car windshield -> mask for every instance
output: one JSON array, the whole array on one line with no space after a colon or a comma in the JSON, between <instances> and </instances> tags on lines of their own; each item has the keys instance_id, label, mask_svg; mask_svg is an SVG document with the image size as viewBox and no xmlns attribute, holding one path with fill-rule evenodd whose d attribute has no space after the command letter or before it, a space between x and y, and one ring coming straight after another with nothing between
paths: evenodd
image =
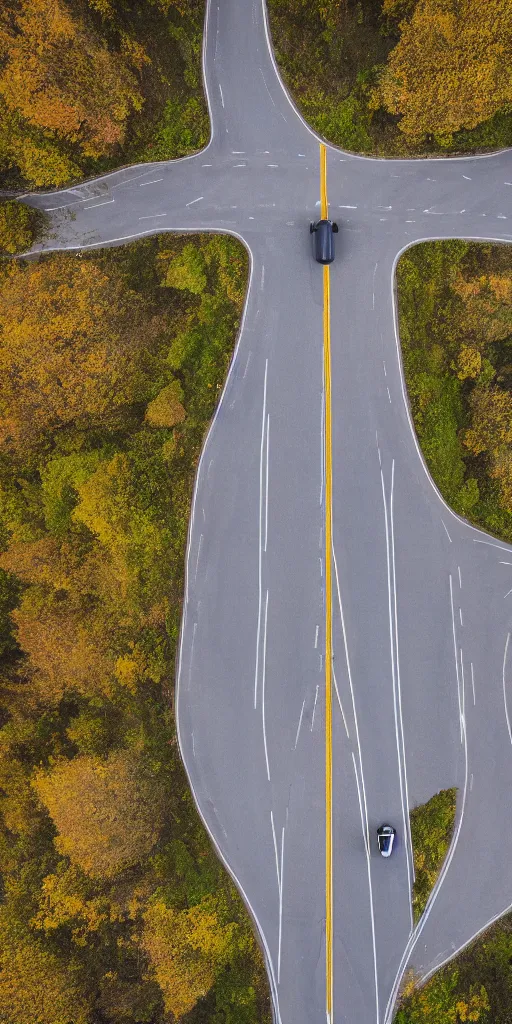
<instances>
[{"instance_id":1,"label":"car windshield","mask_svg":"<svg viewBox=\"0 0 512 1024\"><path fill-rule=\"evenodd\" d=\"M389 834L379 835L379 844L382 851L386 852L389 850L391 842L391 835Z\"/></svg>"}]
</instances>

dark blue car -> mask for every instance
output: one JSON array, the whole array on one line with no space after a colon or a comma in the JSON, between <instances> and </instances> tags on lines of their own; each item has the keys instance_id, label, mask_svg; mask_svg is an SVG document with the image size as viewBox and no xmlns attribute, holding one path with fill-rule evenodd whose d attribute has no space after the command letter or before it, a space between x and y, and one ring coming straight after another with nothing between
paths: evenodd
<instances>
[{"instance_id":1,"label":"dark blue car","mask_svg":"<svg viewBox=\"0 0 512 1024\"><path fill-rule=\"evenodd\" d=\"M329 264L333 262L335 256L334 239L334 233L338 233L338 225L327 219L320 219L322 220L310 224L310 233L314 234L314 251L316 261L322 264Z\"/></svg>"},{"instance_id":2,"label":"dark blue car","mask_svg":"<svg viewBox=\"0 0 512 1024\"><path fill-rule=\"evenodd\" d=\"M377 830L378 849L381 855L386 858L390 856L392 851L396 834L396 830L394 827L387 824L382 824Z\"/></svg>"}]
</instances>

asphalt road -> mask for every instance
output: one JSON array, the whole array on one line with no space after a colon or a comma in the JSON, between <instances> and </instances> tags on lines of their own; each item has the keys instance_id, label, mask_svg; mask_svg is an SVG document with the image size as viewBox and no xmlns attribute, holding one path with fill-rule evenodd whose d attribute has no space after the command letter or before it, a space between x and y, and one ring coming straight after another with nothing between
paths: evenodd
<instances>
[{"instance_id":1,"label":"asphalt road","mask_svg":"<svg viewBox=\"0 0 512 1024\"><path fill-rule=\"evenodd\" d=\"M360 158L328 147L329 214L341 224L331 282L333 521L333 665L336 683L333 731L334 913L334 1019L337 1024L388 1024L401 978L410 967L425 978L512 903L510 787L512 783L512 732L510 728L512 549L464 523L447 508L432 484L417 447L405 397L396 327L392 274L400 251L423 238L457 237L512 241L512 154L449 160L386 161ZM319 141L299 118L276 73L260 0L223 0L208 5L204 66L213 137L203 152L185 160L130 167L72 189L25 199L50 213L52 228L43 249L75 249L113 244L160 231L228 230L242 239L252 255L250 285L236 353L198 470L187 558L187 579L177 697L180 744L191 784L203 819L251 909L266 953L276 1020L285 1024L325 1021L325 614L322 312L322 270L312 259L308 223L319 214ZM407 809L452 784L459 790L457 824L450 852L424 916L413 930L410 909L411 863ZM386 862L376 852L375 829L385 819L398 827L397 852Z\"/></svg>"}]
</instances>

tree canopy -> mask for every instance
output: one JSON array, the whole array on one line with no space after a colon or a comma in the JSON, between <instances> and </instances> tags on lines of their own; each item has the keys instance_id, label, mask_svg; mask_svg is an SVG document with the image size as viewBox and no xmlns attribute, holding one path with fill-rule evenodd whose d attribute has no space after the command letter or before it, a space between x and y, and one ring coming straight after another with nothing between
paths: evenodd
<instances>
[{"instance_id":1,"label":"tree canopy","mask_svg":"<svg viewBox=\"0 0 512 1024\"><path fill-rule=\"evenodd\" d=\"M0 12L0 176L8 186L58 186L89 173L123 162L178 156L203 145L207 138L208 122L200 78L200 45L205 0L22 0L4 0Z\"/></svg>"},{"instance_id":2,"label":"tree canopy","mask_svg":"<svg viewBox=\"0 0 512 1024\"><path fill-rule=\"evenodd\" d=\"M148 306L137 292L126 288L113 267L107 276L92 262L65 263L66 257L57 256L51 264L44 262L21 269L17 263L8 269L0 294L0 443L23 453L40 444L47 433L74 425L83 429L118 421L122 408L146 399L144 364L163 327L161 317L148 315Z\"/></svg>"},{"instance_id":3,"label":"tree canopy","mask_svg":"<svg viewBox=\"0 0 512 1024\"><path fill-rule=\"evenodd\" d=\"M512 0L432 0L418 0L409 19L401 22L400 40L390 54L380 82L380 96L389 113L400 115L399 128L408 137L421 139L429 134L442 140L463 128L470 129L487 120L512 102L512 82L509 72L512 55ZM388 11L396 6L388 2Z\"/></svg>"},{"instance_id":4,"label":"tree canopy","mask_svg":"<svg viewBox=\"0 0 512 1024\"><path fill-rule=\"evenodd\" d=\"M78 756L70 761L61 761L49 771L36 774L33 783L40 798L47 808L58 832L56 844L60 852L70 857L71 861L93 876L110 877L125 868L144 860L150 853L159 837L163 822L163 793L151 776L130 752L113 752L105 759L87 755Z\"/></svg>"}]
</instances>

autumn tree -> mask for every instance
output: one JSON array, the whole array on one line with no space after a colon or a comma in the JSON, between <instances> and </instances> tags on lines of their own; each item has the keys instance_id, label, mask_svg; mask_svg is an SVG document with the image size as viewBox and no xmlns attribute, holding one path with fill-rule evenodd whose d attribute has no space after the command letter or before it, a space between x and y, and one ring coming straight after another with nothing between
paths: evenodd
<instances>
[{"instance_id":1,"label":"autumn tree","mask_svg":"<svg viewBox=\"0 0 512 1024\"><path fill-rule=\"evenodd\" d=\"M72 939L79 945L84 943L89 937L94 935L110 921L111 911L108 900L104 895L95 893L94 882L75 864L70 865L63 859L54 873L44 876L39 897L39 908L30 923L34 928L50 935L60 928L65 927L69 929Z\"/></svg>"},{"instance_id":2,"label":"autumn tree","mask_svg":"<svg viewBox=\"0 0 512 1024\"><path fill-rule=\"evenodd\" d=\"M475 1022L487 1020L487 1012L489 1008L489 999L484 986L470 985L467 992L459 993L459 970L451 968L436 975L424 987L417 988L412 978L404 988L403 1006L399 1007L395 1020L397 1024L460 1024L471 1021Z\"/></svg>"},{"instance_id":3,"label":"autumn tree","mask_svg":"<svg viewBox=\"0 0 512 1024\"><path fill-rule=\"evenodd\" d=\"M30 248L37 233L43 228L44 220L43 216L36 211L14 200L0 203L0 252L11 254L24 252Z\"/></svg>"},{"instance_id":4,"label":"autumn tree","mask_svg":"<svg viewBox=\"0 0 512 1024\"><path fill-rule=\"evenodd\" d=\"M464 444L474 456L484 455L487 461L489 476L498 481L501 493L502 506L512 513L512 393L497 386L491 387L476 387L469 398L469 404L471 415L471 425L464 435Z\"/></svg>"},{"instance_id":5,"label":"autumn tree","mask_svg":"<svg viewBox=\"0 0 512 1024\"><path fill-rule=\"evenodd\" d=\"M78 975L76 966L61 961L25 928L14 922L4 907L0 916L0 1018L4 1024L71 1024L91 1024L90 1007Z\"/></svg>"},{"instance_id":6,"label":"autumn tree","mask_svg":"<svg viewBox=\"0 0 512 1024\"><path fill-rule=\"evenodd\" d=\"M493 343L505 340L512 334L512 278L510 274L502 273L482 273L482 274L466 276L460 274L456 276L452 283L453 292L462 300L462 306L459 311L458 322L458 330L471 344L479 346L482 350Z\"/></svg>"},{"instance_id":7,"label":"autumn tree","mask_svg":"<svg viewBox=\"0 0 512 1024\"><path fill-rule=\"evenodd\" d=\"M8 109L29 123L45 131L51 131L64 140L78 144L85 156L99 156L123 141L129 112L142 106L142 99L136 78L121 54L111 54L105 44L90 27L61 0L22 0L20 7L4 13L0 38L0 55L3 67L0 76L0 93Z\"/></svg>"},{"instance_id":8,"label":"autumn tree","mask_svg":"<svg viewBox=\"0 0 512 1024\"><path fill-rule=\"evenodd\" d=\"M41 443L46 432L59 430L73 424L82 428L123 422L121 409L147 397L147 382L142 368L146 351L151 350L162 329L162 320L148 309L142 297L124 286L121 276L112 269L108 275L91 261L70 261L63 257L55 257L51 264L47 261L22 269L14 264L4 281L0 296L0 444L22 453Z\"/></svg>"},{"instance_id":9,"label":"autumn tree","mask_svg":"<svg viewBox=\"0 0 512 1024\"><path fill-rule=\"evenodd\" d=\"M380 82L379 99L391 114L400 115L399 129L411 139L419 141L429 134L442 139L463 128L470 129L485 121L512 102L512 82L509 71L512 54L512 0L432 0L418 0L409 19L401 23L401 38L389 57ZM388 9L398 5L388 2Z\"/></svg>"},{"instance_id":10,"label":"autumn tree","mask_svg":"<svg viewBox=\"0 0 512 1024\"><path fill-rule=\"evenodd\" d=\"M111 754L107 759L84 755L57 764L50 771L37 773L33 784L41 800L48 810L58 832L56 843L58 849L91 876L110 877L147 857L159 837L164 819L164 794L160 783L137 759L133 753L120 750Z\"/></svg>"},{"instance_id":11,"label":"autumn tree","mask_svg":"<svg viewBox=\"0 0 512 1024\"><path fill-rule=\"evenodd\" d=\"M195 906L183 911L174 910L160 901L153 903L146 912L142 944L148 955L156 978L163 993L167 1011L179 1019L192 1009L198 999L206 995L220 972L232 958L236 945L238 925L229 918L223 897L208 896Z\"/></svg>"},{"instance_id":12,"label":"autumn tree","mask_svg":"<svg viewBox=\"0 0 512 1024\"><path fill-rule=\"evenodd\" d=\"M160 428L170 428L181 422L185 419L185 410L182 404L183 396L183 392L178 380L169 384L148 404L145 415L146 421L152 426Z\"/></svg>"},{"instance_id":13,"label":"autumn tree","mask_svg":"<svg viewBox=\"0 0 512 1024\"><path fill-rule=\"evenodd\" d=\"M465 435L465 443L474 455L478 455L484 452L489 453L493 458L503 446L512 444L512 394L498 387L489 388L476 388L473 392L470 399L470 406L472 417L472 425Z\"/></svg>"}]
</instances>

